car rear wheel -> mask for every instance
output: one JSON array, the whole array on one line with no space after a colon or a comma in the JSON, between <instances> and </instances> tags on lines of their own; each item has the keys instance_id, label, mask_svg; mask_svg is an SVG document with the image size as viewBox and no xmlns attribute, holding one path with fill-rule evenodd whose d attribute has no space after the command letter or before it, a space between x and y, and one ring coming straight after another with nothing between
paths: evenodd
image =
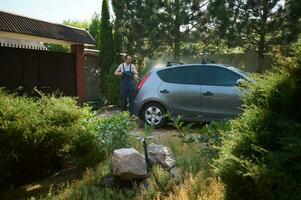
<instances>
[{"instance_id":1,"label":"car rear wheel","mask_svg":"<svg viewBox=\"0 0 301 200\"><path fill-rule=\"evenodd\" d=\"M165 110L160 104L156 103L150 103L145 106L143 110L143 118L146 123L150 125L152 125L156 128L162 127L165 123L166 122L166 118L165 114L166 112Z\"/></svg>"}]
</instances>

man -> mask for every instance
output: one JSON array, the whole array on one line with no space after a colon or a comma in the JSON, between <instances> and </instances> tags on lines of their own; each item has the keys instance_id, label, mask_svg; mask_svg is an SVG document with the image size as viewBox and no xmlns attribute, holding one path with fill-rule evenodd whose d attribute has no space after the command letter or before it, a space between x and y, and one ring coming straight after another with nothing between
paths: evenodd
<instances>
[{"instance_id":1,"label":"man","mask_svg":"<svg viewBox=\"0 0 301 200\"><path fill-rule=\"evenodd\" d=\"M121 76L120 94L121 100L121 111L126 111L128 99L129 99L129 112L132 116L133 112L133 102L135 94L135 82L134 77L138 75L135 65L131 64L132 60L132 56L128 55L127 54L124 58L124 63L120 64L114 73L114 75L119 76Z\"/></svg>"}]
</instances>

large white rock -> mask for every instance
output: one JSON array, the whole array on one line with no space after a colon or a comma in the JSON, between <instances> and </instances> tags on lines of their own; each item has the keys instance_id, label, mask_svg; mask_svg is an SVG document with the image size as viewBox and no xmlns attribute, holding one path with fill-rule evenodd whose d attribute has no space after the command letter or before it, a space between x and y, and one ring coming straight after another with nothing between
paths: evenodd
<instances>
[{"instance_id":1,"label":"large white rock","mask_svg":"<svg viewBox=\"0 0 301 200\"><path fill-rule=\"evenodd\" d=\"M112 166L113 174L125 180L142 179L147 177L147 168L146 164L145 157L133 148L124 148L120 149L114 150L112 158Z\"/></svg>"},{"instance_id":2,"label":"large white rock","mask_svg":"<svg viewBox=\"0 0 301 200\"><path fill-rule=\"evenodd\" d=\"M160 145L152 143L148 145L148 153L149 159L152 163L153 164L158 164L165 168L170 169L174 167L175 165L175 161L174 156L170 148L167 147L163 145Z\"/></svg>"}]
</instances>

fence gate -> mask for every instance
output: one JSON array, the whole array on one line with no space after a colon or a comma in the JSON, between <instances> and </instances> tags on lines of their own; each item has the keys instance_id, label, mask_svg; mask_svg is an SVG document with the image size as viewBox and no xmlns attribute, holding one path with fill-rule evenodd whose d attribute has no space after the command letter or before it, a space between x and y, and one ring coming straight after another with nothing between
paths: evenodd
<instances>
[{"instance_id":1,"label":"fence gate","mask_svg":"<svg viewBox=\"0 0 301 200\"><path fill-rule=\"evenodd\" d=\"M22 86L24 92L31 94L34 87L36 87L43 92L48 93L57 91L61 92L65 95L72 96L76 96L76 74L75 55L68 53L57 52L38 50L7 47L0 47L0 87L4 87L10 91L15 91L18 87Z\"/></svg>"}]
</instances>

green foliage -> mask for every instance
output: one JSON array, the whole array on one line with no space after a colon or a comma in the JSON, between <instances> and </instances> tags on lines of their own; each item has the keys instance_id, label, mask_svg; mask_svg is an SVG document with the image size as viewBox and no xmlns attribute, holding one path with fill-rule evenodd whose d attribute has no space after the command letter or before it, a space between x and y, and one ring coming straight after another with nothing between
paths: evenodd
<instances>
[{"instance_id":1,"label":"green foliage","mask_svg":"<svg viewBox=\"0 0 301 200\"><path fill-rule=\"evenodd\" d=\"M17 183L42 176L52 171L60 168L62 153L67 151L73 137L82 131L81 117L84 111L78 108L74 99L66 97L57 98L53 96L43 96L39 99L34 99L26 96L22 97L9 94L0 89L0 178L0 185L4 182Z\"/></svg>"},{"instance_id":2,"label":"green foliage","mask_svg":"<svg viewBox=\"0 0 301 200\"><path fill-rule=\"evenodd\" d=\"M126 113L122 113L106 118L101 118L94 112L89 107L79 108L75 99L67 97L43 96L39 100L24 96L16 96L13 94L8 94L4 91L0 89L0 184L11 183L21 183L48 175L55 170L60 170L63 160L70 159L74 160L79 170L82 170L88 167L93 167L107 158L107 153L111 153L115 149L128 146L130 138L130 131L134 128L134 123L131 117Z\"/></svg>"},{"instance_id":3,"label":"green foliage","mask_svg":"<svg viewBox=\"0 0 301 200\"><path fill-rule=\"evenodd\" d=\"M81 180L74 182L66 187L58 195L56 191L50 190L47 195L39 199L48 200L68 200L66 199L75 200L86 199L90 200L95 199L116 199L121 200L134 199L136 192L135 187L130 190L123 190L112 188L102 187L102 179L110 173L109 163L106 162L99 165L94 169L88 169Z\"/></svg>"},{"instance_id":4,"label":"green foliage","mask_svg":"<svg viewBox=\"0 0 301 200\"><path fill-rule=\"evenodd\" d=\"M224 121L220 121L222 122L212 122L208 125L206 125L199 130L199 135L194 138L197 142L201 144L201 146L200 150L202 155L207 158L211 161L219 156L219 147L221 146L222 140L224 136L223 132L230 130L230 122Z\"/></svg>"},{"instance_id":5,"label":"green foliage","mask_svg":"<svg viewBox=\"0 0 301 200\"><path fill-rule=\"evenodd\" d=\"M158 166L154 166L151 173L152 175L150 176L152 176L149 182L149 185L147 193L156 194L157 197L167 195L171 190L174 185L175 185L176 181L174 178L172 178L169 172L161 168L161 167L157 165ZM152 199L154 198L150 198L148 199Z\"/></svg>"},{"instance_id":6,"label":"green foliage","mask_svg":"<svg viewBox=\"0 0 301 200\"><path fill-rule=\"evenodd\" d=\"M84 103L93 109L91 110L97 111L99 110L104 106L105 102L104 97L99 95L100 96L97 96L93 98L92 98L88 101Z\"/></svg>"},{"instance_id":7,"label":"green foliage","mask_svg":"<svg viewBox=\"0 0 301 200\"><path fill-rule=\"evenodd\" d=\"M95 113L91 112L89 108L85 108L85 114L81 117L82 125L82 132L75 136L72 141L72 146L70 150L70 153L77 166L80 172L88 167L94 167L98 163L102 162L107 158L106 145L102 140L97 137L97 133L100 123L101 125L101 120Z\"/></svg>"},{"instance_id":8,"label":"green foliage","mask_svg":"<svg viewBox=\"0 0 301 200\"><path fill-rule=\"evenodd\" d=\"M189 133L190 134L192 129L193 123L186 125L185 125L181 115L178 116L178 117L174 119L172 118L171 117L172 121L171 123L168 123L173 126L178 130L179 134L176 136L180 138L182 142L188 144L188 145L193 142L194 142L194 139L191 137L189 137Z\"/></svg>"},{"instance_id":9,"label":"green foliage","mask_svg":"<svg viewBox=\"0 0 301 200\"><path fill-rule=\"evenodd\" d=\"M81 21L77 20L72 20L68 19L70 20L63 20L63 24L66 25L79 28L86 30L88 29L90 22L85 20Z\"/></svg>"},{"instance_id":10,"label":"green foliage","mask_svg":"<svg viewBox=\"0 0 301 200\"><path fill-rule=\"evenodd\" d=\"M120 77L115 76L114 73L117 67L116 67L117 65L111 67L109 73L106 75L105 80L103 83L105 90L104 88L103 94L105 98L107 104L119 105L120 99Z\"/></svg>"},{"instance_id":11,"label":"green foliage","mask_svg":"<svg viewBox=\"0 0 301 200\"><path fill-rule=\"evenodd\" d=\"M75 136L72 143L71 154L79 170L83 170L89 167L95 167L99 163L104 161L107 157L108 153L112 153L116 149L124 147L128 147L130 142L130 132L133 128L134 124L130 116L126 113L116 114L107 118L100 118L96 115L88 110L82 118L83 132Z\"/></svg>"},{"instance_id":12,"label":"green foliage","mask_svg":"<svg viewBox=\"0 0 301 200\"><path fill-rule=\"evenodd\" d=\"M114 49L113 38L112 29L112 25L110 21L110 17L108 4L108 0L103 0L102 3L101 17L100 30L99 50L100 52L99 56L101 68L101 83L104 83L108 74L113 63L114 55L113 51ZM100 87L104 90L103 86Z\"/></svg>"},{"instance_id":13,"label":"green foliage","mask_svg":"<svg viewBox=\"0 0 301 200\"><path fill-rule=\"evenodd\" d=\"M79 171L81 171L88 167L92 167L106 159L106 151L105 146L102 141L99 141L97 137L93 134L92 133L86 134L88 133L82 133L84 134L79 134L74 140L73 144L73 148L71 152L72 156L74 159Z\"/></svg>"},{"instance_id":14,"label":"green foliage","mask_svg":"<svg viewBox=\"0 0 301 200\"><path fill-rule=\"evenodd\" d=\"M301 148L301 107L299 102L301 98L301 63L300 57L301 53L300 48L301 42L297 46L297 59L293 59L292 61L286 60L283 66L263 75L257 77L255 82L248 89L244 96L245 108L244 114L239 118L231 122L231 128L226 133L220 149L220 156L215 162L216 171L223 180L226 185L226 195L227 199L301 199L301 193L299 189L299 182L301 178L301 170L300 166Z\"/></svg>"},{"instance_id":15,"label":"green foliage","mask_svg":"<svg viewBox=\"0 0 301 200\"><path fill-rule=\"evenodd\" d=\"M287 18L288 14L284 14L284 9L287 9L288 5L280 0L269 0L265 1L257 0L250 1L236 0L217 0L211 2L208 7L208 9L213 20L216 25L215 31L212 35L218 35L226 41L229 47L241 47L258 51L260 58L268 51L271 45L280 44L282 43L281 35L292 35L287 31L283 31L283 27L291 27L291 23L292 19ZM294 14L298 14L295 10Z\"/></svg>"},{"instance_id":16,"label":"green foliage","mask_svg":"<svg viewBox=\"0 0 301 200\"><path fill-rule=\"evenodd\" d=\"M131 135L130 131L133 130L134 126L135 125L133 120L126 111L121 113L112 115L112 116L107 118L101 119L100 124L97 129L97 133L96 136L97 136L99 140L103 141L109 153L112 153L115 149L129 147Z\"/></svg>"},{"instance_id":17,"label":"green foliage","mask_svg":"<svg viewBox=\"0 0 301 200\"><path fill-rule=\"evenodd\" d=\"M99 49L100 37L100 17L97 13L93 13L95 14L92 17L91 22L88 28L88 30L91 35L95 40L96 44L96 49Z\"/></svg>"},{"instance_id":18,"label":"green foliage","mask_svg":"<svg viewBox=\"0 0 301 200\"><path fill-rule=\"evenodd\" d=\"M148 1L144 0L140 1L117 0L113 0L112 3L116 18L116 26L115 30L122 36L121 44L123 52L134 53L140 58L151 57L157 54L162 54L162 52L170 53L174 55L175 59L178 59L181 53L183 43L187 41L193 29L202 25L203 10L202 10L207 3L204 1L178 0L172 1Z\"/></svg>"},{"instance_id":19,"label":"green foliage","mask_svg":"<svg viewBox=\"0 0 301 200\"><path fill-rule=\"evenodd\" d=\"M47 48L48 51L60 52L69 53L71 51L70 47L57 44L46 43L42 44Z\"/></svg>"}]
</instances>

